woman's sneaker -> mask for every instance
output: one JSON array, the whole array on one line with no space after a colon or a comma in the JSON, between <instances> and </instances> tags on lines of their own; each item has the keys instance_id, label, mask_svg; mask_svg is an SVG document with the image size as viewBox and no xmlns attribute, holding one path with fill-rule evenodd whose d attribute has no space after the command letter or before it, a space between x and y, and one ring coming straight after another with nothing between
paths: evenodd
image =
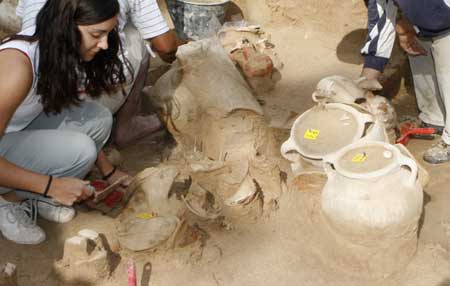
<instances>
[{"instance_id":1,"label":"woman's sneaker","mask_svg":"<svg viewBox=\"0 0 450 286\"><path fill-rule=\"evenodd\" d=\"M19 244L38 244L44 241L46 237L45 232L40 227L36 225L36 220L34 220L28 215L33 212L27 204L7 202L0 197L0 230L4 237Z\"/></svg>"},{"instance_id":2,"label":"woman's sneaker","mask_svg":"<svg viewBox=\"0 0 450 286\"><path fill-rule=\"evenodd\" d=\"M424 153L423 157L424 161L425 161L431 164L438 164L448 162L450 162L450 146L445 143L441 138L437 143L433 145Z\"/></svg>"},{"instance_id":3,"label":"woman's sneaker","mask_svg":"<svg viewBox=\"0 0 450 286\"><path fill-rule=\"evenodd\" d=\"M60 223L65 223L70 221L74 218L76 213L74 209L71 207L64 206L56 203L52 201L43 200L39 198L36 203L37 205L38 215L43 218L49 221ZM28 204L33 204L33 200L28 200Z\"/></svg>"}]
</instances>

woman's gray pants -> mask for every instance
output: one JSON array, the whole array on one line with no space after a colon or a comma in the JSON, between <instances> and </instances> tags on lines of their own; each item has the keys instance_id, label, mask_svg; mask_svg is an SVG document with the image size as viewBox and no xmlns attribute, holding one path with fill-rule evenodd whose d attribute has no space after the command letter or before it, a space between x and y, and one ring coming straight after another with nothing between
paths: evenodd
<instances>
[{"instance_id":1,"label":"woman's gray pants","mask_svg":"<svg viewBox=\"0 0 450 286\"><path fill-rule=\"evenodd\" d=\"M0 140L0 156L21 167L38 173L60 177L71 177L84 178L91 169L96 161L98 152L102 149L110 134L112 125L112 116L109 110L96 102L84 102L79 106L63 110L60 114L54 115L41 113L26 129L16 132L6 133ZM24 198L35 198L41 195L16 190L17 195ZM14 190L0 187L0 195Z\"/></svg>"}]
</instances>

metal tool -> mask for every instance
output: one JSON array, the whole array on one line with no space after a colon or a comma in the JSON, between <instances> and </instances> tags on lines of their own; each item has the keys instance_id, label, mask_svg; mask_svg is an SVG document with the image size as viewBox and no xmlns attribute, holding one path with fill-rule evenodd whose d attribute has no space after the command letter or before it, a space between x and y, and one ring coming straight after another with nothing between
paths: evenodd
<instances>
[{"instance_id":1,"label":"metal tool","mask_svg":"<svg viewBox=\"0 0 450 286\"><path fill-rule=\"evenodd\" d=\"M128 179L128 176L123 176L107 187L102 190L94 192L94 197L92 201L95 203L98 203L108 197L108 195L112 193L115 189L127 179Z\"/></svg>"}]
</instances>

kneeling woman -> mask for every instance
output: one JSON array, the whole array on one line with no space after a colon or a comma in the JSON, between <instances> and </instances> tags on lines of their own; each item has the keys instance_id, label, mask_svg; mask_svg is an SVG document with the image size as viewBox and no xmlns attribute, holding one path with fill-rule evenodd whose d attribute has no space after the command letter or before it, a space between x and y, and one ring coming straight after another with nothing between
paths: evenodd
<instances>
[{"instance_id":1,"label":"kneeling woman","mask_svg":"<svg viewBox=\"0 0 450 286\"><path fill-rule=\"evenodd\" d=\"M45 240L45 233L36 223L36 213L45 219L57 222L66 222L72 219L75 213L69 206L92 195L83 179L95 164L110 182L126 174L116 169L110 164L101 150L109 136L112 124L112 117L109 111L97 103L84 101L80 97L79 82L85 88L84 92L93 97L120 87L125 82L124 69L118 55L121 51L120 41L116 29L119 4L116 0L49 0L38 15L35 33L30 35L25 31L6 40L0 46L0 230L7 239L24 244L37 244Z\"/></svg>"}]
</instances>

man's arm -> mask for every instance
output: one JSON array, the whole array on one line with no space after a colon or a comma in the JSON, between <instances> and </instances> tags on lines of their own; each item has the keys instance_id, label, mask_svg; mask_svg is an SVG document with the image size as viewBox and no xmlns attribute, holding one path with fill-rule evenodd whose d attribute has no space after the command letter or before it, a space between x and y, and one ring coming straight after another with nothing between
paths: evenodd
<instances>
[{"instance_id":1,"label":"man's arm","mask_svg":"<svg viewBox=\"0 0 450 286\"><path fill-rule=\"evenodd\" d=\"M160 55L163 60L170 62L175 59L175 54L179 45L184 43L178 39L174 31L171 32L160 10L156 0L136 0L131 5L131 11L130 15L133 23L139 31L143 39L147 40L151 45L152 49Z\"/></svg>"},{"instance_id":2,"label":"man's arm","mask_svg":"<svg viewBox=\"0 0 450 286\"><path fill-rule=\"evenodd\" d=\"M403 50L408 54L414 56L427 55L427 51L422 47L417 38L416 32L413 26L405 17L401 17L401 18L397 20L396 29L397 34L399 38L399 43Z\"/></svg>"},{"instance_id":3,"label":"man's arm","mask_svg":"<svg viewBox=\"0 0 450 286\"><path fill-rule=\"evenodd\" d=\"M361 75L369 79L377 79L384 69L390 57L395 39L395 25L397 10L393 0L367 0L368 12L368 38L360 53L364 56L364 67Z\"/></svg>"},{"instance_id":4,"label":"man's arm","mask_svg":"<svg viewBox=\"0 0 450 286\"><path fill-rule=\"evenodd\" d=\"M168 31L168 32L147 40L150 42L152 48L156 51L163 60L170 63L176 59L175 55L178 47L179 46L185 43L185 42L179 39L174 31Z\"/></svg>"}]
</instances>

